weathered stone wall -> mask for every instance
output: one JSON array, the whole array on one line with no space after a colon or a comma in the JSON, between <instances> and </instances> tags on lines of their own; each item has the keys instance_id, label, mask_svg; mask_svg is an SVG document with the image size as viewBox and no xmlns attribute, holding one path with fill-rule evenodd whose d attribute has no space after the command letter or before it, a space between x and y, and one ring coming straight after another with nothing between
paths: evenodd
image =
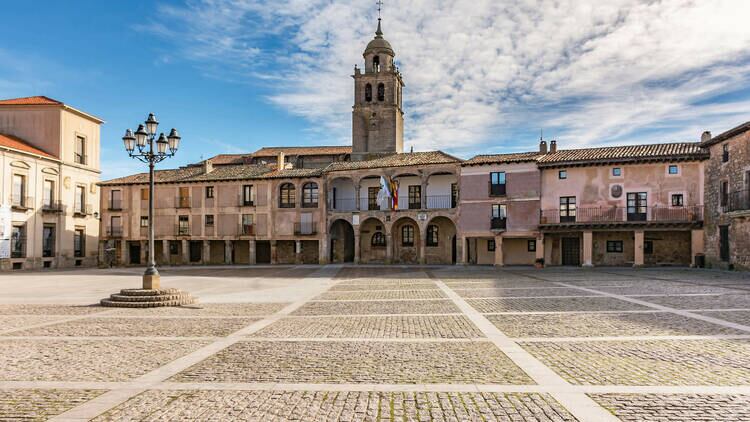
<instances>
[{"instance_id":1,"label":"weathered stone wall","mask_svg":"<svg viewBox=\"0 0 750 422\"><path fill-rule=\"evenodd\" d=\"M634 235L632 231L616 231L611 232L593 232L592 264L596 266L632 266L634 261ZM607 252L607 241L623 241L623 252Z\"/></svg>"},{"instance_id":2,"label":"weathered stone wall","mask_svg":"<svg viewBox=\"0 0 750 422\"><path fill-rule=\"evenodd\" d=\"M319 264L319 242L316 240L302 240L301 243L301 259L303 264Z\"/></svg>"},{"instance_id":3,"label":"weathered stone wall","mask_svg":"<svg viewBox=\"0 0 750 422\"><path fill-rule=\"evenodd\" d=\"M291 240L280 240L276 242L277 263L282 264L295 264L295 241Z\"/></svg>"},{"instance_id":4,"label":"weathered stone wall","mask_svg":"<svg viewBox=\"0 0 750 422\"><path fill-rule=\"evenodd\" d=\"M653 242L653 254L644 254L644 260L646 265L691 265L691 236L690 231L653 231L651 232L646 232L644 240Z\"/></svg>"},{"instance_id":5,"label":"weathered stone wall","mask_svg":"<svg viewBox=\"0 0 750 422\"><path fill-rule=\"evenodd\" d=\"M452 259L453 239L456 234L456 228L452 221L444 217L438 217L429 222L428 225L435 225L438 229L438 242L437 246L426 246L426 236L423 242L425 245L425 264L452 264Z\"/></svg>"}]
</instances>

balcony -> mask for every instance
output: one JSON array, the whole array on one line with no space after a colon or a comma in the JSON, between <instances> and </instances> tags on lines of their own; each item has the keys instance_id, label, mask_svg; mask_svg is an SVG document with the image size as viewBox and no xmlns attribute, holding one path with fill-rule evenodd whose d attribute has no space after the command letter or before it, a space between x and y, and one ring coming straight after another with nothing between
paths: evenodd
<instances>
[{"instance_id":1,"label":"balcony","mask_svg":"<svg viewBox=\"0 0 750 422\"><path fill-rule=\"evenodd\" d=\"M190 236L190 227L187 225L179 225L179 224L175 226L175 236Z\"/></svg>"},{"instance_id":2,"label":"balcony","mask_svg":"<svg viewBox=\"0 0 750 422\"><path fill-rule=\"evenodd\" d=\"M239 226L238 233L243 236L253 236L255 235L254 224L240 224Z\"/></svg>"},{"instance_id":3,"label":"balcony","mask_svg":"<svg viewBox=\"0 0 750 422\"><path fill-rule=\"evenodd\" d=\"M121 226L112 226L107 228L107 232L106 233L109 238L122 238L123 236L123 227Z\"/></svg>"},{"instance_id":4,"label":"balcony","mask_svg":"<svg viewBox=\"0 0 750 422\"><path fill-rule=\"evenodd\" d=\"M452 195L427 195L425 199L426 199L426 203L427 209L448 209L456 207L457 198Z\"/></svg>"},{"instance_id":5,"label":"balcony","mask_svg":"<svg viewBox=\"0 0 750 422\"><path fill-rule=\"evenodd\" d=\"M491 220L490 225L490 229L494 231L497 230L497 231L506 230L507 226L507 218L505 217L492 217Z\"/></svg>"},{"instance_id":6,"label":"balcony","mask_svg":"<svg viewBox=\"0 0 750 422\"><path fill-rule=\"evenodd\" d=\"M76 203L74 206L73 212L74 216L79 217L84 217L92 214L93 210L92 206L89 204L84 204Z\"/></svg>"},{"instance_id":7,"label":"balcony","mask_svg":"<svg viewBox=\"0 0 750 422\"><path fill-rule=\"evenodd\" d=\"M489 190L488 188L489 196L505 196L506 194L506 185L505 183L499 184L501 183L494 184L490 182L488 182Z\"/></svg>"},{"instance_id":8,"label":"balcony","mask_svg":"<svg viewBox=\"0 0 750 422\"><path fill-rule=\"evenodd\" d=\"M750 210L750 190L743 190L730 193L726 200L726 205L722 207L724 212L728 212L745 211Z\"/></svg>"},{"instance_id":9,"label":"balcony","mask_svg":"<svg viewBox=\"0 0 750 422\"><path fill-rule=\"evenodd\" d=\"M108 208L107 209L111 211L121 211L122 209L122 200L118 199L111 199L108 204Z\"/></svg>"},{"instance_id":10,"label":"balcony","mask_svg":"<svg viewBox=\"0 0 750 422\"><path fill-rule=\"evenodd\" d=\"M49 201L51 202L46 202L42 204L42 208L41 209L43 213L61 213L63 210L63 206L61 201Z\"/></svg>"},{"instance_id":11,"label":"balcony","mask_svg":"<svg viewBox=\"0 0 750 422\"><path fill-rule=\"evenodd\" d=\"M338 198L334 199L329 197L328 206L331 211L337 212L341 212L356 211L356 198Z\"/></svg>"},{"instance_id":12,"label":"balcony","mask_svg":"<svg viewBox=\"0 0 750 422\"><path fill-rule=\"evenodd\" d=\"M254 198L247 198L243 195L241 193L238 197L238 205L241 207L253 207L255 206L255 202Z\"/></svg>"},{"instance_id":13,"label":"balcony","mask_svg":"<svg viewBox=\"0 0 750 422\"><path fill-rule=\"evenodd\" d=\"M294 235L317 235L317 222L297 222L294 226Z\"/></svg>"},{"instance_id":14,"label":"balcony","mask_svg":"<svg viewBox=\"0 0 750 422\"><path fill-rule=\"evenodd\" d=\"M191 200L190 196L177 196L175 200L176 208L191 208Z\"/></svg>"},{"instance_id":15,"label":"balcony","mask_svg":"<svg viewBox=\"0 0 750 422\"><path fill-rule=\"evenodd\" d=\"M540 214L540 225L566 225L591 226L621 224L625 225L630 224L695 224L703 222L703 205L680 207L655 206L651 207L613 207L579 208L561 212L559 209L542 210Z\"/></svg>"},{"instance_id":16,"label":"balcony","mask_svg":"<svg viewBox=\"0 0 750 422\"><path fill-rule=\"evenodd\" d=\"M11 198L11 208L15 211L24 211L32 209L33 201L32 197L23 196L19 196L13 195Z\"/></svg>"}]
</instances>

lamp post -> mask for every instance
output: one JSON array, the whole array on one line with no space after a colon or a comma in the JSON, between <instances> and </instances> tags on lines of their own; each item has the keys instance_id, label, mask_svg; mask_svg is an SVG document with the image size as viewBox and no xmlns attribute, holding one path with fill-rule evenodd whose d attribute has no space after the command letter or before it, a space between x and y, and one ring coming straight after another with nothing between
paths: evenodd
<instances>
[{"instance_id":1,"label":"lamp post","mask_svg":"<svg viewBox=\"0 0 750 422\"><path fill-rule=\"evenodd\" d=\"M148 265L143 277L143 290L160 289L160 277L155 262L154 233L154 173L155 164L175 155L181 139L176 129L172 128L168 136L165 136L163 132L156 136L159 123L151 112L144 123L140 125L134 133L128 128L122 139L129 156L149 164L149 192L148 223Z\"/></svg>"}]
</instances>

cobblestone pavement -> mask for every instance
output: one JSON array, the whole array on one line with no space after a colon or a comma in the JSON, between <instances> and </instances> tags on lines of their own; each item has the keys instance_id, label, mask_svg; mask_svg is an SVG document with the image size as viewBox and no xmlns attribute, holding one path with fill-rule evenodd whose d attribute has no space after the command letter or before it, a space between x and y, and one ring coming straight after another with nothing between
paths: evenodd
<instances>
[{"instance_id":1,"label":"cobblestone pavement","mask_svg":"<svg viewBox=\"0 0 750 422\"><path fill-rule=\"evenodd\" d=\"M234 283L258 291L210 296L208 302L182 308L108 309L82 302L81 306L42 304L0 304L0 420L108 420L397 421L639 421L750 420L750 284L745 274L685 269L600 269L452 267L343 267L287 266L280 270L267 267L165 269L165 274L200 280L202 293L221 283ZM39 288L48 288L58 273L50 271ZM60 272L60 284L72 279L69 273ZM126 278L131 269L120 269L115 276ZM106 273L91 270L99 281Z\"/></svg>"}]
</instances>

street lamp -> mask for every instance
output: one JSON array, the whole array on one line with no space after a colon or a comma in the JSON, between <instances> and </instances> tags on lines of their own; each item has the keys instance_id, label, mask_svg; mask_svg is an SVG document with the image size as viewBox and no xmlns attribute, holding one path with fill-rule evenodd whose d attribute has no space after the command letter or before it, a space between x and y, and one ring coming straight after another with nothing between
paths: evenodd
<instances>
[{"instance_id":1,"label":"street lamp","mask_svg":"<svg viewBox=\"0 0 750 422\"><path fill-rule=\"evenodd\" d=\"M172 128L168 136L165 136L163 132L156 136L159 123L154 114L150 113L144 123L140 124L134 134L129 128L122 139L126 150L129 156L149 165L149 197L148 220L148 265L143 277L143 290L160 289L160 277L155 262L154 233L154 170L155 164L175 155L181 139L176 129Z\"/></svg>"}]
</instances>

